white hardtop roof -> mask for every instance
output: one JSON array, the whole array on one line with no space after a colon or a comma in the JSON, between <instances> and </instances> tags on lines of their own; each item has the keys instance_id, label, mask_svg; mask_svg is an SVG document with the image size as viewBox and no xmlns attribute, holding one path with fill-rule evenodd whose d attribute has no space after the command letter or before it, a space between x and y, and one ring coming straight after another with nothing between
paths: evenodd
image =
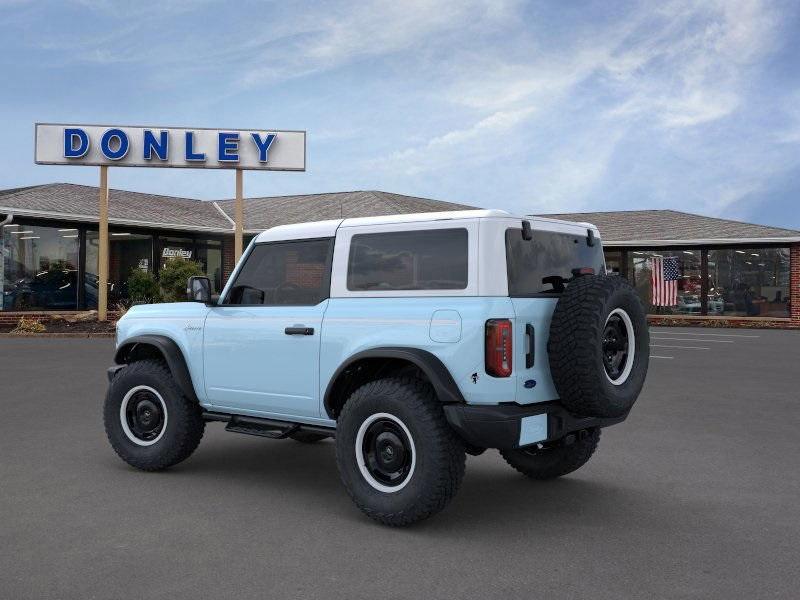
<instances>
[{"instance_id":1,"label":"white hardtop roof","mask_svg":"<svg viewBox=\"0 0 800 600\"><path fill-rule=\"evenodd\" d=\"M283 225L271 228L259 234L255 239L256 243L272 241L334 237L338 228L345 228L377 225L451 220L481 219L492 218L525 219L531 221L535 230L537 223L558 225L572 230L580 228L590 228L597 231L596 227L590 224L540 217L518 217L504 210L491 209L415 213L341 219Z\"/></svg>"}]
</instances>

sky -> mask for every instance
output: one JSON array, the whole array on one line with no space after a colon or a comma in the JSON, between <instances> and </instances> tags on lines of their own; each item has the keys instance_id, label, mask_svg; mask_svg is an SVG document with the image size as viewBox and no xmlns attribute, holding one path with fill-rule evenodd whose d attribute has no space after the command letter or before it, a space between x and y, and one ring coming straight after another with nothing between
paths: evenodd
<instances>
[{"instance_id":1,"label":"sky","mask_svg":"<svg viewBox=\"0 0 800 600\"><path fill-rule=\"evenodd\" d=\"M767 0L615 2L483 0L429 0L280 2L177 0L118 2L95 0L45 2L0 0L0 189L57 181L97 185L98 169L33 164L33 122L55 122L255 129L300 129L308 131L308 170L304 173L245 172L246 197L373 189L509 210L518 214L665 208L800 229L800 2ZM234 192L234 173L216 170L110 169L111 187L203 199L230 198Z\"/></svg>"}]
</instances>

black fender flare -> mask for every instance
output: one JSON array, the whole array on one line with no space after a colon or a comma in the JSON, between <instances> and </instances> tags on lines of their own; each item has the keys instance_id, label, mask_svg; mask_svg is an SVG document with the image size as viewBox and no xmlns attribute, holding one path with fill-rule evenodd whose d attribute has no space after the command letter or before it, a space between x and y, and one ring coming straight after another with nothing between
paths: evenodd
<instances>
[{"instance_id":1,"label":"black fender flare","mask_svg":"<svg viewBox=\"0 0 800 600\"><path fill-rule=\"evenodd\" d=\"M181 350L175 341L166 336L158 335L135 336L125 340L116 351L114 360L117 365L127 365L139 347L148 346L155 348L165 361L175 381L187 397L195 402L199 402L195 391L185 358Z\"/></svg>"},{"instance_id":2,"label":"black fender flare","mask_svg":"<svg viewBox=\"0 0 800 600\"><path fill-rule=\"evenodd\" d=\"M428 351L416 348L402 347L378 347L359 352L351 356L338 367L329 381L324 395L323 404L326 412L329 417L333 418L332 393L339 376L351 366L363 359L373 359L377 358L398 359L412 363L422 371L431 383L438 398L444 404L459 403L464 403L465 401L449 370L436 355Z\"/></svg>"}]
</instances>

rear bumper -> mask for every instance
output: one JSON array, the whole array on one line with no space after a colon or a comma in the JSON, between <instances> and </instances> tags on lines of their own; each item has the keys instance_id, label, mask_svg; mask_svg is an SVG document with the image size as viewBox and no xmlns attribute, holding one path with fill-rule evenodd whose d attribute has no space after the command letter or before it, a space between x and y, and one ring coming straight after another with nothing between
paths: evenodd
<instances>
[{"instance_id":1,"label":"rear bumper","mask_svg":"<svg viewBox=\"0 0 800 600\"><path fill-rule=\"evenodd\" d=\"M479 448L511 449L536 443L558 440L573 432L591 428L604 427L623 422L627 416L611 418L581 417L568 412L558 401L524 406L518 405L501 405L481 406L462 404L445 404L444 409L447 420L464 441Z\"/></svg>"}]
</instances>

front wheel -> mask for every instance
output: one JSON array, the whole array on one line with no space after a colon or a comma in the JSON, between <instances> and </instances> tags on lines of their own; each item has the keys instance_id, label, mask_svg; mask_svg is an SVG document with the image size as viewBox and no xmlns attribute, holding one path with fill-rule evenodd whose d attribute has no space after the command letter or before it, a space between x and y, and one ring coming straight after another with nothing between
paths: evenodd
<instances>
[{"instance_id":1,"label":"front wheel","mask_svg":"<svg viewBox=\"0 0 800 600\"><path fill-rule=\"evenodd\" d=\"M597 447L600 436L600 428L577 432L572 439L559 441L556 445L550 446L535 444L531 446L512 450L502 450L501 454L508 464L521 473L533 479L542 480L552 479L572 472L583 466L590 459Z\"/></svg>"},{"instance_id":2,"label":"front wheel","mask_svg":"<svg viewBox=\"0 0 800 600\"><path fill-rule=\"evenodd\" d=\"M454 496L463 478L465 467L464 446L447 424L442 408L431 386L426 382L411 378L388 378L367 383L354 392L345 404L337 424L336 447L337 463L342 481L352 499L365 514L384 524L394 526L407 525L426 518L442 510Z\"/></svg>"},{"instance_id":3,"label":"front wheel","mask_svg":"<svg viewBox=\"0 0 800 600\"><path fill-rule=\"evenodd\" d=\"M205 425L199 405L186 397L177 385L165 363L153 360L145 360L132 363L117 373L109 387L104 406L104 421L107 437L116 453L128 464L145 471L156 471L170 467L188 458L197 447L203 435Z\"/></svg>"}]
</instances>

